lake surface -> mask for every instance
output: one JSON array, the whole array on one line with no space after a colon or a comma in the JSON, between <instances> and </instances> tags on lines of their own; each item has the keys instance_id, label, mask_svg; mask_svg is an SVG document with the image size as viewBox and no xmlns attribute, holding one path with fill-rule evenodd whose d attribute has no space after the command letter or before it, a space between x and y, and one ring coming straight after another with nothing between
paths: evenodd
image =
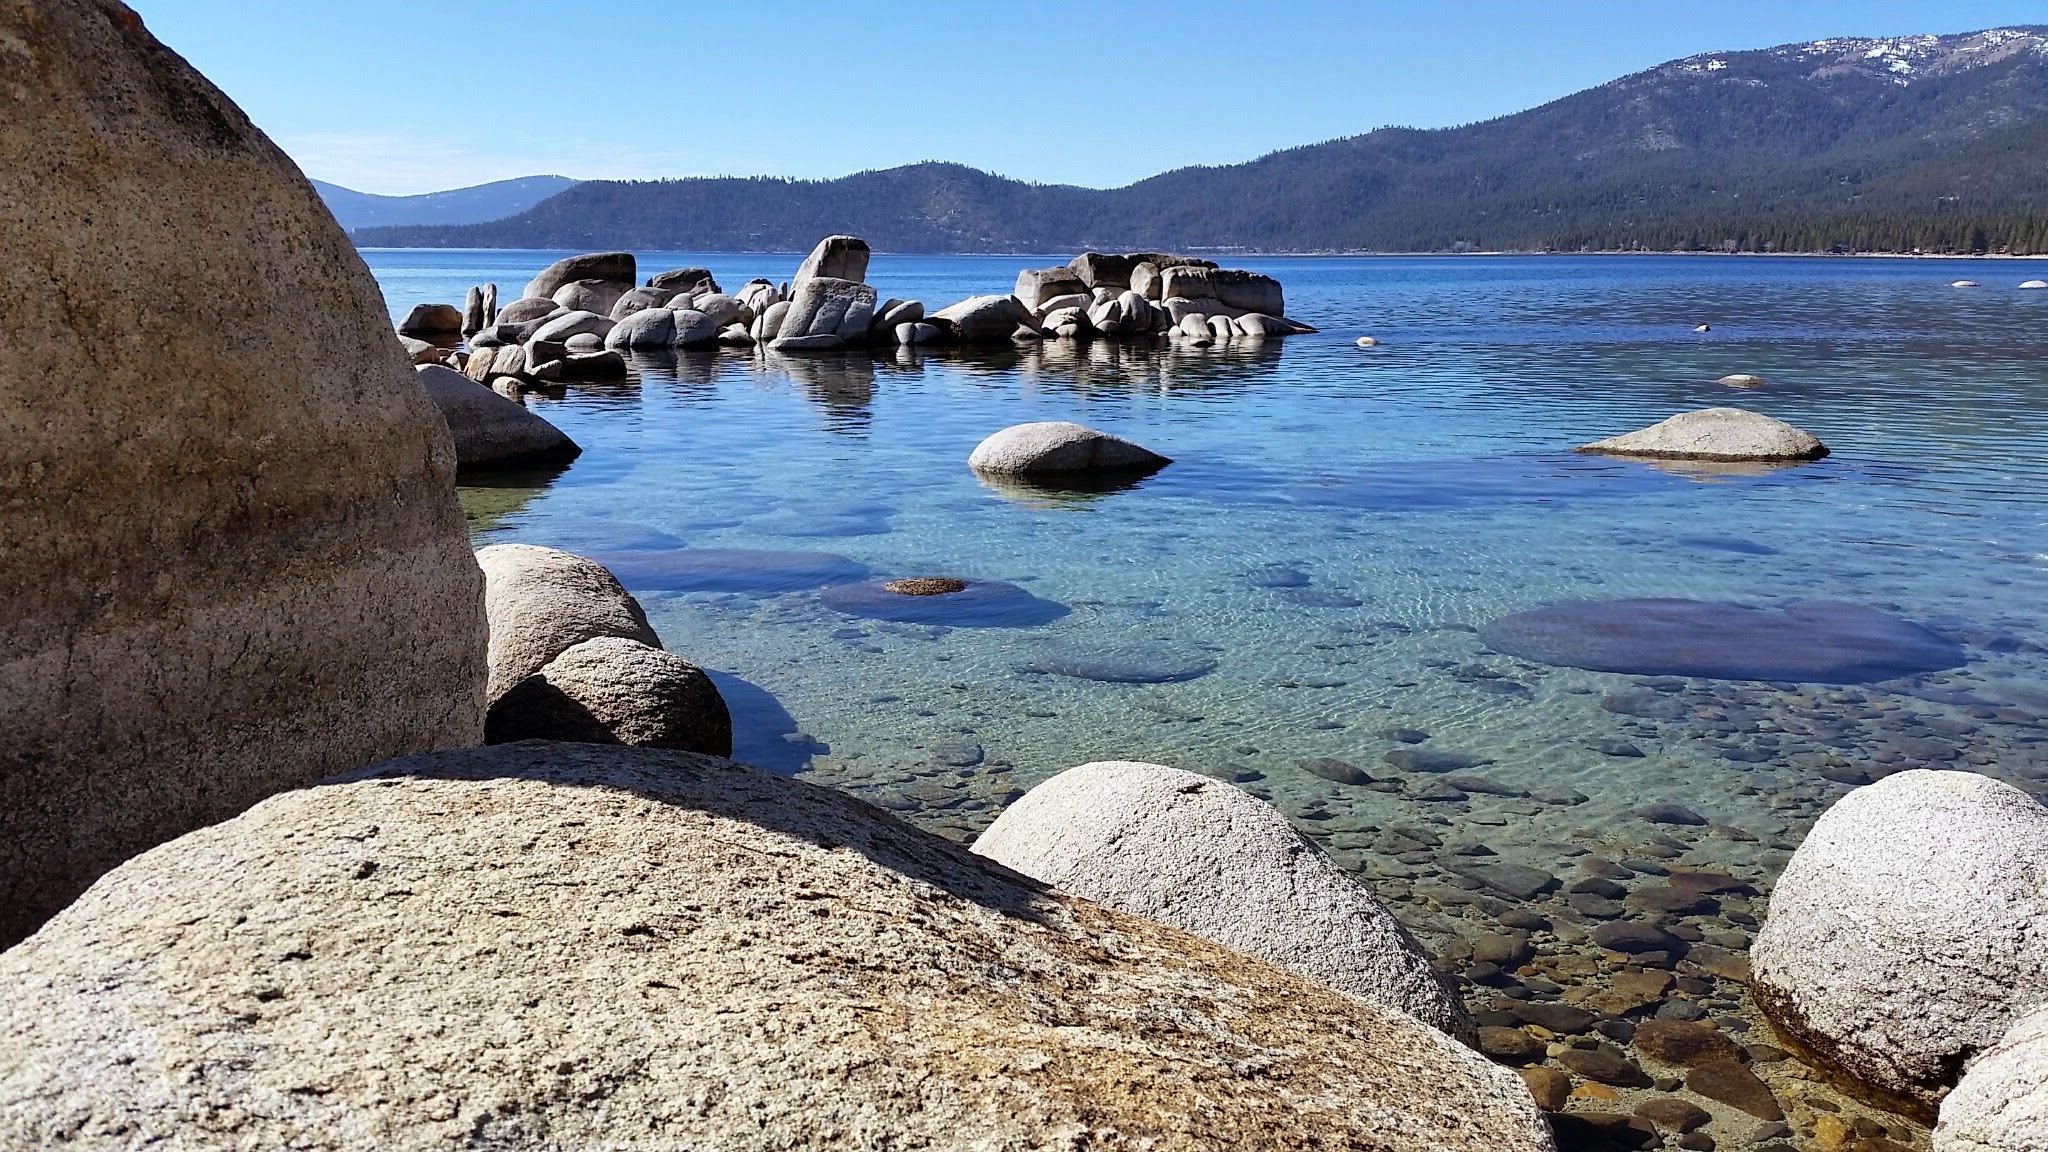
<instances>
[{"instance_id":1,"label":"lake surface","mask_svg":"<svg viewBox=\"0 0 2048 1152\"><path fill-rule=\"evenodd\" d=\"M632 380L526 398L586 451L551 482L464 491L478 542L527 541L605 555L637 591L668 647L716 672L736 715L736 757L857 792L946 834L969 837L1021 788L1091 759L1142 759L1223 775L1276 804L1438 946L1491 924L1456 892L1497 897L1468 865L1523 863L1571 881L1574 856L1726 868L1764 891L1817 813L1855 783L1912 765L1974 768L2040 791L2048 763L2048 292L2014 290L2035 265L1996 261L1551 256L1241 260L1284 281L1290 312L1320 333L1222 349L1055 343L1029 349L784 358L748 350L638 359ZM1490 648L1495 620L1564 601L1678 598L1774 610L1812 600L1845 603L1818 640L1734 635L1737 679L1583 670ZM1070 419L1128 436L1177 462L1134 488L1067 497L986 485L964 466L979 439L1013 422ZM1569 448L1701 406L1748 406L1815 432L1834 454L1798 468L1729 473L1572 456ZM927 623L850 615L824 584L923 575L1010 582L1031 595L1023 612ZM555 252L366 251L395 315L488 279L509 299ZM1871 619L1912 621L1956 666L1805 681L1800 652ZM1066 257L875 257L869 277L880 293L942 306ZM755 275L787 280L799 256L641 255L642 273L701 263L730 290ZM1666 918L1687 938L1743 948L1747 901L1733 895L1713 915ZM1683 634L1655 633L1623 654L1646 670L1718 626L1681 615ZM1544 622L1543 643L1570 650L1584 611ZM1543 907L1567 942L1589 925L1558 897ZM1651 822L1651 805L1680 805L1690 823ZM1743 392L1716 383L1736 371L1769 381Z\"/></svg>"}]
</instances>

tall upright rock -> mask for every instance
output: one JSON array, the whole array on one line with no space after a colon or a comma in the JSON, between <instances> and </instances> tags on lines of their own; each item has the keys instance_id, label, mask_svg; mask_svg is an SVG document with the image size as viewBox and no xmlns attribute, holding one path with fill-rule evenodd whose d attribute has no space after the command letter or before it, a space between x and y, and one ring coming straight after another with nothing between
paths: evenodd
<instances>
[{"instance_id":1,"label":"tall upright rock","mask_svg":"<svg viewBox=\"0 0 2048 1152\"><path fill-rule=\"evenodd\" d=\"M0 946L19 940L114 865L155 844L235 814L273 792L396 755L480 741L486 644L480 581L453 492L454 447L396 340L377 284L304 177L234 104L146 31L136 13L114 0L0 0L0 479Z\"/></svg>"}]
</instances>

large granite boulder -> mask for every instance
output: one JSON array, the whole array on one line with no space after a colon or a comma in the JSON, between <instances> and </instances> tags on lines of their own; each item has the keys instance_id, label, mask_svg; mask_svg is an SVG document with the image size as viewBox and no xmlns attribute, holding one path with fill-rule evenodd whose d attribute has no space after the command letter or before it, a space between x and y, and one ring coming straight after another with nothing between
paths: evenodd
<instances>
[{"instance_id":1,"label":"large granite boulder","mask_svg":"<svg viewBox=\"0 0 2048 1152\"><path fill-rule=\"evenodd\" d=\"M849 235L833 235L820 241L802 263L790 283L791 297L798 295L806 282L818 276L858 283L864 282L871 251L865 240Z\"/></svg>"},{"instance_id":2,"label":"large granite boulder","mask_svg":"<svg viewBox=\"0 0 2048 1152\"><path fill-rule=\"evenodd\" d=\"M1233 309L1276 317L1285 315L1284 292L1279 281L1271 277L1246 271L1198 267L1185 265L1161 269L1159 290L1161 299L1174 297L1214 299Z\"/></svg>"},{"instance_id":3,"label":"large granite boulder","mask_svg":"<svg viewBox=\"0 0 2048 1152\"><path fill-rule=\"evenodd\" d=\"M602 636L574 645L494 700L485 719L485 740L492 744L541 739L676 749L720 756L732 755L732 726L728 709L716 686L700 668L669 652L618 636Z\"/></svg>"},{"instance_id":4,"label":"large granite boulder","mask_svg":"<svg viewBox=\"0 0 2048 1152\"><path fill-rule=\"evenodd\" d=\"M1018 273L1014 294L1027 308L1038 314L1043 304L1053 298L1087 293L1089 287L1071 267L1061 266L1052 268L1023 270Z\"/></svg>"},{"instance_id":5,"label":"large granite boulder","mask_svg":"<svg viewBox=\"0 0 2048 1152\"><path fill-rule=\"evenodd\" d=\"M620 295L607 314L609 319L618 322L637 312L649 309L664 307L674 294L668 289L642 286L632 289Z\"/></svg>"},{"instance_id":6,"label":"large granite boulder","mask_svg":"<svg viewBox=\"0 0 2048 1152\"><path fill-rule=\"evenodd\" d=\"M661 646L642 609L608 569L594 561L559 550L528 544L499 544L477 550L476 561L485 575L489 636L488 698L492 701L575 645L602 636L622 637L657 649Z\"/></svg>"},{"instance_id":7,"label":"large granite boulder","mask_svg":"<svg viewBox=\"0 0 2048 1152\"><path fill-rule=\"evenodd\" d=\"M987 295L969 298L934 313L933 319L954 332L958 339L968 343L1008 341L1021 325L1037 330L1037 322L1030 309L1015 296Z\"/></svg>"},{"instance_id":8,"label":"large granite boulder","mask_svg":"<svg viewBox=\"0 0 2048 1152\"><path fill-rule=\"evenodd\" d=\"M1165 923L1284 967L1348 995L1405 1011L1440 1031L1477 1039L1459 996L1437 976L1424 949L1380 903L1297 833L1279 811L1229 784L1170 767L1136 762L1100 762L1062 771L1010 804L974 844L973 851L1073 895Z\"/></svg>"},{"instance_id":9,"label":"large granite boulder","mask_svg":"<svg viewBox=\"0 0 2048 1152\"><path fill-rule=\"evenodd\" d=\"M605 347L613 349L658 349L670 347L676 343L676 323L677 313L666 308L648 308L635 311L620 319L605 337Z\"/></svg>"},{"instance_id":10,"label":"large granite boulder","mask_svg":"<svg viewBox=\"0 0 2048 1152\"><path fill-rule=\"evenodd\" d=\"M811 339L804 347L823 347L816 338L832 338L835 347L848 341L865 338L878 296L874 288L854 280L814 274L795 285L790 306L781 316L771 347L785 349L799 347L790 341Z\"/></svg>"},{"instance_id":11,"label":"large granite boulder","mask_svg":"<svg viewBox=\"0 0 2048 1152\"><path fill-rule=\"evenodd\" d=\"M484 639L480 586L453 486L455 450L394 332L381 290L300 171L222 94L151 36L127 7L99 0L39 0L0 7L0 426L0 728L0 947L23 937L112 866L162 841L236 813L265 796L356 765L480 738Z\"/></svg>"},{"instance_id":12,"label":"large granite boulder","mask_svg":"<svg viewBox=\"0 0 2048 1152\"><path fill-rule=\"evenodd\" d=\"M574 310L543 322L528 339L550 342L565 342L573 336L588 333L603 337L609 333L616 323L601 313L587 310Z\"/></svg>"},{"instance_id":13,"label":"large granite boulder","mask_svg":"<svg viewBox=\"0 0 2048 1152\"><path fill-rule=\"evenodd\" d=\"M1650 427L1580 446L1577 452L1672 459L1733 462L1806 461L1826 456L1829 450L1821 441L1796 427L1752 411L1730 407L1717 407L1679 414Z\"/></svg>"},{"instance_id":14,"label":"large granite boulder","mask_svg":"<svg viewBox=\"0 0 2048 1152\"><path fill-rule=\"evenodd\" d=\"M634 255L626 251L582 254L565 258L552 264L528 283L521 298L552 298L563 286L582 280L609 281L623 285L621 292L637 284L637 267Z\"/></svg>"},{"instance_id":15,"label":"large granite boulder","mask_svg":"<svg viewBox=\"0 0 2048 1152\"><path fill-rule=\"evenodd\" d=\"M1821 816L1784 871L1771 895L1769 914L1751 949L1752 993L1777 1026L1830 1066L1879 1090L1931 1107L1953 1084L1966 1058L1995 1044L2023 1011L2048 1001L2048 808L2012 786L1973 773L1911 769L1850 792Z\"/></svg>"},{"instance_id":16,"label":"large granite boulder","mask_svg":"<svg viewBox=\"0 0 2048 1152\"><path fill-rule=\"evenodd\" d=\"M2021 1018L1998 1043L1976 1057L1953 1091L1941 1101L1938 1124L1933 1133L1933 1152L2041 1152L2048 1147L2048 1008L2041 1008Z\"/></svg>"},{"instance_id":17,"label":"large granite boulder","mask_svg":"<svg viewBox=\"0 0 2048 1152\"><path fill-rule=\"evenodd\" d=\"M1426 1152L1549 1152L1551 1135L1521 1079L1401 1012L1350 999L1271 965L1155 922L1062 896L840 793L687 752L534 742L413 757L274 798L123 865L25 944L0 956L0 1144L10 1148L359 1148L630 1149L646 1152L931 1148L1248 1149L1354 1148Z\"/></svg>"},{"instance_id":18,"label":"large granite boulder","mask_svg":"<svg viewBox=\"0 0 2048 1152\"><path fill-rule=\"evenodd\" d=\"M649 278L647 284L650 288L667 291L672 295L678 292L708 289L715 292L718 286L712 273L707 269L699 267L686 267L659 273Z\"/></svg>"},{"instance_id":19,"label":"large granite boulder","mask_svg":"<svg viewBox=\"0 0 2048 1152\"><path fill-rule=\"evenodd\" d=\"M580 446L546 420L464 374L437 364L417 368L421 384L446 422L454 440L458 468L529 467L565 462L581 454Z\"/></svg>"},{"instance_id":20,"label":"large granite boulder","mask_svg":"<svg viewBox=\"0 0 2048 1152\"><path fill-rule=\"evenodd\" d=\"M455 339L463 335L463 313L451 305L443 303L422 303L413 307L397 326L398 333L403 336L428 339Z\"/></svg>"},{"instance_id":21,"label":"large granite boulder","mask_svg":"<svg viewBox=\"0 0 2048 1152\"><path fill-rule=\"evenodd\" d=\"M633 288L630 282L591 279L576 281L561 287L552 296L557 303L573 312L589 312L607 318L620 299Z\"/></svg>"},{"instance_id":22,"label":"large granite boulder","mask_svg":"<svg viewBox=\"0 0 2048 1152\"><path fill-rule=\"evenodd\" d=\"M559 314L565 314L569 311L550 298L521 298L506 305L497 315L494 324L499 327L512 326L549 319Z\"/></svg>"},{"instance_id":23,"label":"large granite boulder","mask_svg":"<svg viewBox=\"0 0 2048 1152\"><path fill-rule=\"evenodd\" d=\"M1094 471L1149 471L1162 467L1172 461L1128 440L1075 423L1052 421L1012 425L985 438L970 455L969 464L975 471L998 474L1075 473Z\"/></svg>"}]
</instances>

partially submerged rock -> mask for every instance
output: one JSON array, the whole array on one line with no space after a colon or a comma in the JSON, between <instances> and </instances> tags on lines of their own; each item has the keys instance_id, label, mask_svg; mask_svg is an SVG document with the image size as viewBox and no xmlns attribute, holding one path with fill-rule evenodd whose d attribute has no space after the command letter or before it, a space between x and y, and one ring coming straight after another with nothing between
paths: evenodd
<instances>
[{"instance_id":1,"label":"partially submerged rock","mask_svg":"<svg viewBox=\"0 0 2048 1152\"><path fill-rule=\"evenodd\" d=\"M0 788L0 948L19 940L115 864L162 841L241 811L267 795L355 766L480 738L484 636L480 584L452 483L456 450L402 350L377 282L301 173L227 98L149 34L128 7L96 0L0 4L0 426L0 490L0 655ZM41 1148L47 1141L0 1135L0 1147ZM29 1059L10 1026L5 1060Z\"/></svg>"},{"instance_id":2,"label":"partially submerged rock","mask_svg":"<svg viewBox=\"0 0 2048 1152\"><path fill-rule=\"evenodd\" d=\"M959 340L970 343L1008 341L1020 326L1037 327L1036 319L1024 302L1014 296L1002 295L975 296L933 313L933 320L943 327L950 328Z\"/></svg>"},{"instance_id":3,"label":"partially submerged rock","mask_svg":"<svg viewBox=\"0 0 2048 1152\"><path fill-rule=\"evenodd\" d=\"M1784 871L1771 895L1770 914L1751 949L1752 992L1776 1025L1835 1069L1879 1090L1931 1108L1946 1093L1971 1055L1994 1045L2024 1010L2048 1001L2048 815L2041 804L2012 786L1973 773L1911 769L1850 792L1821 816Z\"/></svg>"},{"instance_id":4,"label":"partially submerged rock","mask_svg":"<svg viewBox=\"0 0 2048 1152\"><path fill-rule=\"evenodd\" d=\"M1747 389L1752 389L1763 386L1766 382L1762 377L1753 374L1741 373L1723 375L1718 381L1722 386Z\"/></svg>"},{"instance_id":5,"label":"partially submerged rock","mask_svg":"<svg viewBox=\"0 0 2048 1152\"><path fill-rule=\"evenodd\" d=\"M418 367L419 381L447 424L455 443L458 468L527 467L566 462L580 454L581 448L565 434L515 400L509 399L463 374L439 365Z\"/></svg>"},{"instance_id":6,"label":"partially submerged rock","mask_svg":"<svg viewBox=\"0 0 2048 1152\"><path fill-rule=\"evenodd\" d=\"M983 580L966 581L943 578L913 578L907 580L846 584L824 589L819 598L835 611L866 618L957 627L1036 627L1067 616L1070 610L1064 605L1040 598L1012 583Z\"/></svg>"},{"instance_id":7,"label":"partially submerged rock","mask_svg":"<svg viewBox=\"0 0 2048 1152\"><path fill-rule=\"evenodd\" d=\"M1276 967L1161 924L1056 894L845 795L690 753L527 742L413 758L281 796L122 865L28 942L1 955L0 1145L108 1150L143 1146L596 1148L769 1150L897 1147L1363 1149L1440 1152L1549 1152L1555 1145L1522 1080L1404 1013L1345 997Z\"/></svg>"},{"instance_id":8,"label":"partially submerged rock","mask_svg":"<svg viewBox=\"0 0 2048 1152\"><path fill-rule=\"evenodd\" d=\"M1809 461L1829 455L1827 447L1815 437L1787 423L1741 408L1717 407L1679 414L1648 428L1583 445L1576 452L1686 460L1743 462L1756 461Z\"/></svg>"},{"instance_id":9,"label":"partially submerged rock","mask_svg":"<svg viewBox=\"0 0 2048 1152\"><path fill-rule=\"evenodd\" d=\"M1299 835L1271 805L1225 783L1169 767L1135 762L1103 762L1067 769L1012 802L974 844L974 851L1063 891L1180 928L1279 965L1349 995L1406 1012L1442 1032L1473 1038L1473 1026L1460 1000L1437 976L1425 951L1381 904Z\"/></svg>"},{"instance_id":10,"label":"partially submerged rock","mask_svg":"<svg viewBox=\"0 0 2048 1152\"><path fill-rule=\"evenodd\" d=\"M721 693L702 669L674 654L619 636L600 636L572 646L495 699L485 719L485 741L492 744L541 739L673 749L726 757L732 754L732 722Z\"/></svg>"},{"instance_id":11,"label":"partially submerged rock","mask_svg":"<svg viewBox=\"0 0 2048 1152\"><path fill-rule=\"evenodd\" d=\"M399 335L417 338L458 338L462 335L463 313L452 305L441 303L423 303L413 307L397 327Z\"/></svg>"},{"instance_id":12,"label":"partially submerged rock","mask_svg":"<svg viewBox=\"0 0 2048 1152\"><path fill-rule=\"evenodd\" d=\"M1053 421L1017 424L997 432L984 439L970 456L969 466L979 472L1003 474L1074 473L1097 471L1153 471L1172 462L1167 458L1117 436L1074 423Z\"/></svg>"}]
</instances>

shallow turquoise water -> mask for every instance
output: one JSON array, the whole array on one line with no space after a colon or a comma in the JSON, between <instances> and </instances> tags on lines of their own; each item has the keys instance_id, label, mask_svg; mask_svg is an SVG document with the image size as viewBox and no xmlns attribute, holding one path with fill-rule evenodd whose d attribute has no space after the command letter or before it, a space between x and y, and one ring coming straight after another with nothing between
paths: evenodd
<instances>
[{"instance_id":1,"label":"shallow turquoise water","mask_svg":"<svg viewBox=\"0 0 2048 1152\"><path fill-rule=\"evenodd\" d=\"M738 757L853 789L954 835L972 834L1014 790L1088 759L1143 759L1223 774L1272 799L1347 863L1396 886L1416 872L1370 847L1381 830L1407 822L1541 866L1590 843L1622 851L1669 831L1638 816L1643 804L1675 800L1702 814L1698 858L1770 874L1824 803L1862 777L1921 763L1976 768L2037 788L2048 764L2048 502L2048 292L2014 291L2034 266L2015 262L1622 257L1245 259L1285 281L1291 313L1321 333L1222 351L1108 344L922 356L908 351L788 360L747 350L638 360L632 381L527 398L587 451L545 488L492 492L478 542L520 540L613 554L669 647L719 673L736 714ZM1561 600L1677 596L1773 608L1798 599L1845 600L1932 625L1963 645L1964 667L1864 686L1652 678L1541 665L1491 652L1475 630L1507 614ZM678 579L676 548L830 552L886 577L938 574L1011 582L1070 611L1023 628L880 622L836 612L800 575ZM1177 461L1136 488L1075 501L995 490L964 467L973 445L1000 426L1040 419L1073 419L1129 436ZM1825 462L1757 475L1709 475L1568 455L1571 446L1716 403L1750 407L1810 429L1834 449ZM366 251L395 314L494 279L506 298L558 253ZM934 305L1009 287L1017 270L1056 258L877 256L869 276L881 292ZM703 263L730 289L756 274L786 280L799 256L641 255L642 271ZM1485 760L1452 781L1388 763L1392 728L1428 732L1417 748ZM1045 666L1104 664L1198 675L1165 684L1109 683L1045 672ZM1320 756L1355 764L1379 783L1342 784L1301 766ZM1732 371L1761 374L1769 385L1740 393L1715 382Z\"/></svg>"}]
</instances>

